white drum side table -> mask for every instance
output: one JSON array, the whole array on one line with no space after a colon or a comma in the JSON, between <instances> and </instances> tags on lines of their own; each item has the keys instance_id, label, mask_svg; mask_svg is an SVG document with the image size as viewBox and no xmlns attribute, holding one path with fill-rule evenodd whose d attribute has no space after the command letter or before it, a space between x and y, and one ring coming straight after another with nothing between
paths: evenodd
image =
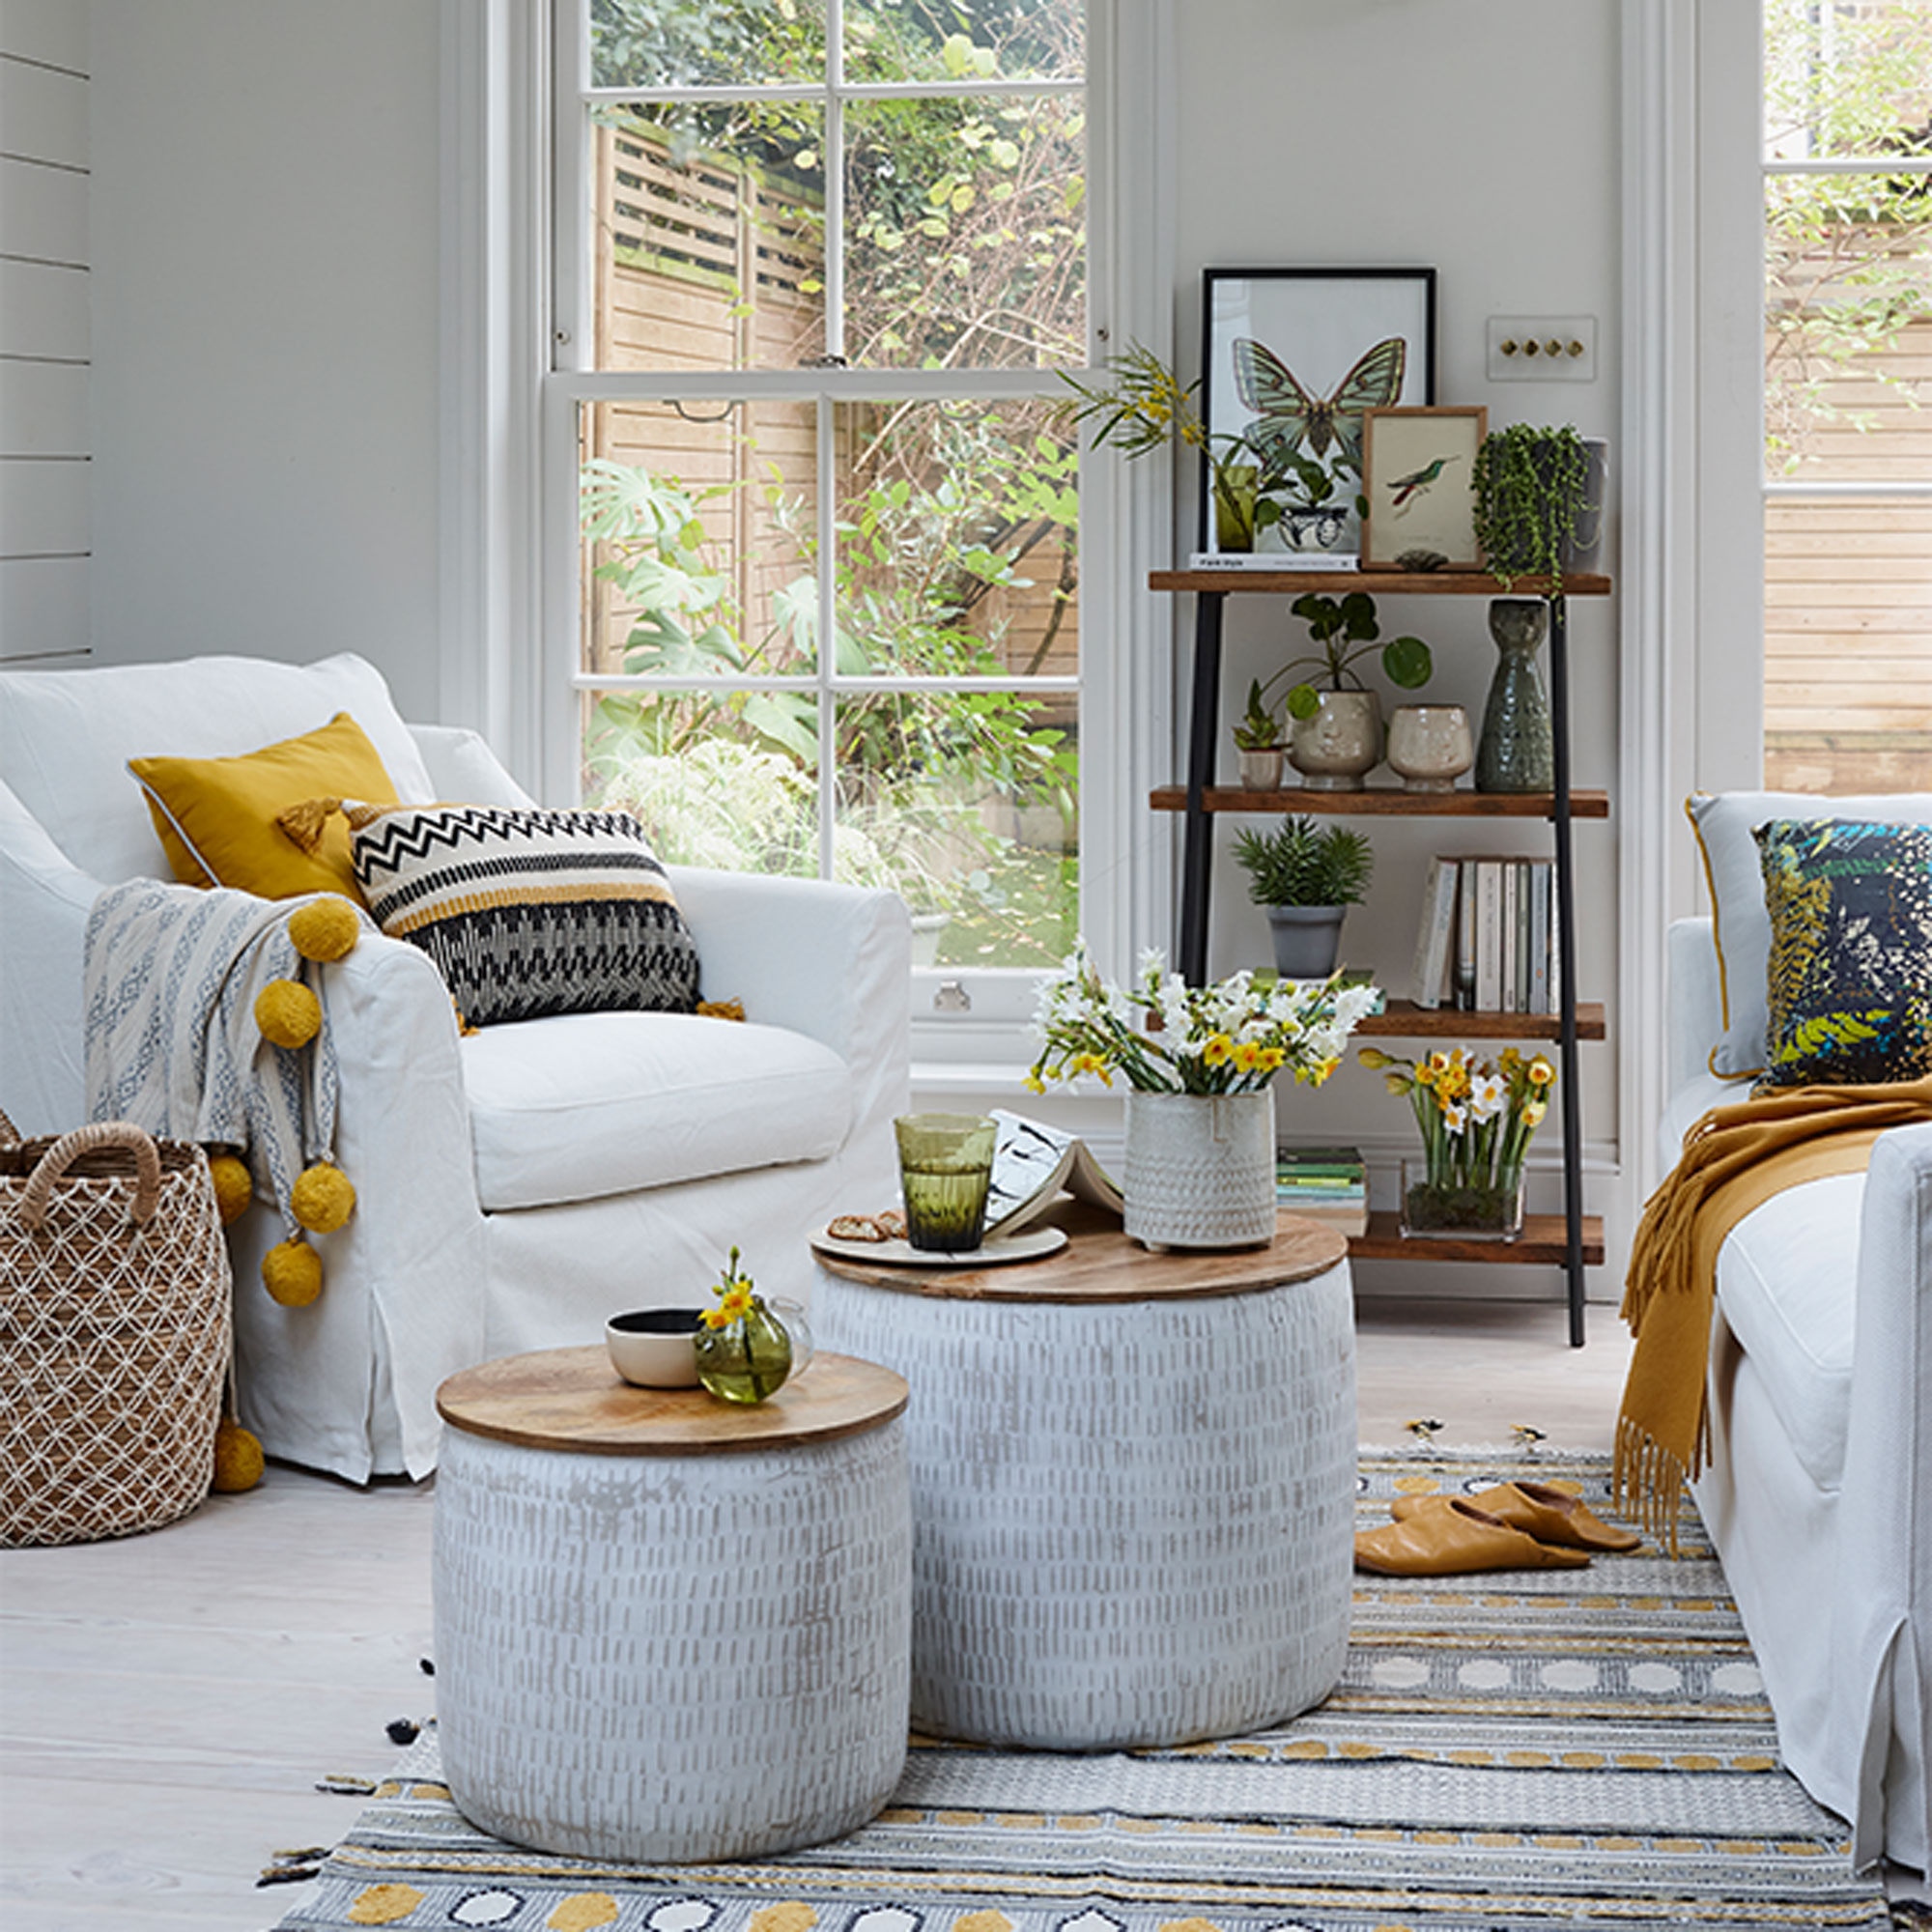
<instances>
[{"instance_id":1,"label":"white drum side table","mask_svg":"<svg viewBox=\"0 0 1932 1932\"><path fill-rule=\"evenodd\" d=\"M1356 1450L1353 1312L1344 1237L1311 1222L1283 1215L1270 1247L1229 1254L1149 1254L1112 1227L1089 1225L1059 1257L968 1273L885 1267L820 1252L812 1321L826 1344L879 1358L906 1378L915 1529L912 1717L916 1728L954 1738L1066 1750L1168 1745L1267 1728L1321 1701L1340 1678L1350 1634Z\"/></svg>"},{"instance_id":2,"label":"white drum side table","mask_svg":"<svg viewBox=\"0 0 1932 1932\"><path fill-rule=\"evenodd\" d=\"M450 1378L438 1397L447 1426L434 1502L434 1610L440 1737L446 1779L459 1808L481 1828L520 1844L577 1857L670 1863L761 1856L839 1836L875 1816L900 1778L906 1753L911 1539L901 1378L868 1363L822 1353L800 1381L758 1407L732 1408L699 1390L647 1391L618 1381L602 1347L510 1357Z\"/></svg>"}]
</instances>

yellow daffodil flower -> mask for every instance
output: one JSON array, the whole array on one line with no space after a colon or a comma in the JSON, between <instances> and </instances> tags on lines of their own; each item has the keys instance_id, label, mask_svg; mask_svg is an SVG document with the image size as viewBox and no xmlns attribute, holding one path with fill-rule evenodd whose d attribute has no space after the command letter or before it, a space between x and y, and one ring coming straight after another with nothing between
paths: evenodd
<instances>
[{"instance_id":1,"label":"yellow daffodil flower","mask_svg":"<svg viewBox=\"0 0 1932 1932\"><path fill-rule=\"evenodd\" d=\"M1218 1066L1226 1064L1233 1053L1234 1043L1230 1036L1225 1033L1218 1033L1209 1037L1202 1050L1202 1058L1208 1065Z\"/></svg>"}]
</instances>

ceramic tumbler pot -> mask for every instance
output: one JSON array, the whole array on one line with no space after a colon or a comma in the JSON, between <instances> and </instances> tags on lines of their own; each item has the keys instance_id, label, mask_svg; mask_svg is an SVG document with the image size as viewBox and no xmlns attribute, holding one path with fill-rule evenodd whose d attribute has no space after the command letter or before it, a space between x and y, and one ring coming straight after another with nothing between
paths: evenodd
<instances>
[{"instance_id":1,"label":"ceramic tumbler pot","mask_svg":"<svg viewBox=\"0 0 1932 1932\"><path fill-rule=\"evenodd\" d=\"M1304 785L1309 789L1347 790L1358 788L1363 776L1380 760L1382 750L1378 701L1375 692L1332 691L1318 693L1318 708L1311 717L1292 719L1289 762L1303 775Z\"/></svg>"},{"instance_id":2,"label":"ceramic tumbler pot","mask_svg":"<svg viewBox=\"0 0 1932 1932\"><path fill-rule=\"evenodd\" d=\"M1461 705L1403 705L1394 710L1389 726L1386 758L1409 791L1439 792L1454 789L1455 781L1474 763L1473 741L1466 714Z\"/></svg>"},{"instance_id":3,"label":"ceramic tumbler pot","mask_svg":"<svg viewBox=\"0 0 1932 1932\"><path fill-rule=\"evenodd\" d=\"M680 1388L696 1386L699 1378L694 1340L702 1321L698 1308L656 1308L615 1315L607 1322L606 1341L613 1368L624 1381L642 1387Z\"/></svg>"},{"instance_id":4,"label":"ceramic tumbler pot","mask_svg":"<svg viewBox=\"0 0 1932 1932\"><path fill-rule=\"evenodd\" d=\"M978 1247L983 1231L997 1126L990 1118L952 1114L903 1116L895 1121L908 1241L913 1248L928 1252L964 1253Z\"/></svg>"}]
</instances>

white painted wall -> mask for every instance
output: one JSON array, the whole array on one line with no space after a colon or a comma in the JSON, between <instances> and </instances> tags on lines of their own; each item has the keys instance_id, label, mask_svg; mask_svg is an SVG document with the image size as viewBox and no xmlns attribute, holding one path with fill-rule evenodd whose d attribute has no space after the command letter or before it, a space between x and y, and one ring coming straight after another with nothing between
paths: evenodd
<instances>
[{"instance_id":1,"label":"white painted wall","mask_svg":"<svg viewBox=\"0 0 1932 1932\"><path fill-rule=\"evenodd\" d=\"M222 650L301 661L352 647L383 668L405 716L438 713L438 23L435 0L93 0L95 549L93 634L97 661L121 662Z\"/></svg>"},{"instance_id":2,"label":"white painted wall","mask_svg":"<svg viewBox=\"0 0 1932 1932\"><path fill-rule=\"evenodd\" d=\"M45 661L49 668L76 662L87 647L90 529L89 366L89 24L87 0L6 0L0 11L0 662Z\"/></svg>"}]
</instances>

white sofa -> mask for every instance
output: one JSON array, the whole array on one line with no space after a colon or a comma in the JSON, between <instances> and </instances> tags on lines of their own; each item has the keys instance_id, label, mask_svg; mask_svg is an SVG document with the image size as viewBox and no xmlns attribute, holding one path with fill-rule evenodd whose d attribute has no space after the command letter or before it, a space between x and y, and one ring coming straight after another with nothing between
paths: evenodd
<instances>
[{"instance_id":1,"label":"white sofa","mask_svg":"<svg viewBox=\"0 0 1932 1932\"><path fill-rule=\"evenodd\" d=\"M1911 1126L1880 1137L1866 1175L1819 1179L1777 1195L1740 1222L1719 1251L1711 1370L1712 1463L1693 1488L1762 1668L1786 1764L1815 1798L1851 1821L1860 1863L1884 1856L1925 1872L1932 1864L1932 1126ZM1709 1071L1711 1050L1726 1031L1711 919L1678 921L1669 930L1670 1100L1659 1131L1660 1160L1673 1166L1686 1129L1710 1107L1747 1096L1749 1084Z\"/></svg>"},{"instance_id":2,"label":"white sofa","mask_svg":"<svg viewBox=\"0 0 1932 1932\"><path fill-rule=\"evenodd\" d=\"M510 1351L600 1341L606 1317L622 1308L697 1301L734 1243L764 1289L804 1297L812 1280L807 1236L836 1210L883 1206L896 1188L891 1120L908 1104L909 918L896 895L813 882L672 868L671 879L700 954L703 997L743 1000L748 1024L672 1014L598 1013L544 1018L460 1037L450 1000L431 960L412 945L371 934L327 974L326 996L341 1066L336 1156L359 1193L356 1212L340 1232L314 1237L325 1263L325 1293L308 1308L278 1307L259 1285L260 1256L283 1235L278 1216L259 1204L235 1228L238 1379L242 1418L274 1456L352 1479L433 1468L438 1443L434 1390L453 1371ZM369 734L405 801L530 802L472 732L403 724L375 668L347 655L305 667L216 657L152 666L0 674L0 1102L24 1133L60 1131L83 1120L82 931L104 884L169 873L128 757L233 755L309 729L347 709Z\"/></svg>"}]
</instances>

